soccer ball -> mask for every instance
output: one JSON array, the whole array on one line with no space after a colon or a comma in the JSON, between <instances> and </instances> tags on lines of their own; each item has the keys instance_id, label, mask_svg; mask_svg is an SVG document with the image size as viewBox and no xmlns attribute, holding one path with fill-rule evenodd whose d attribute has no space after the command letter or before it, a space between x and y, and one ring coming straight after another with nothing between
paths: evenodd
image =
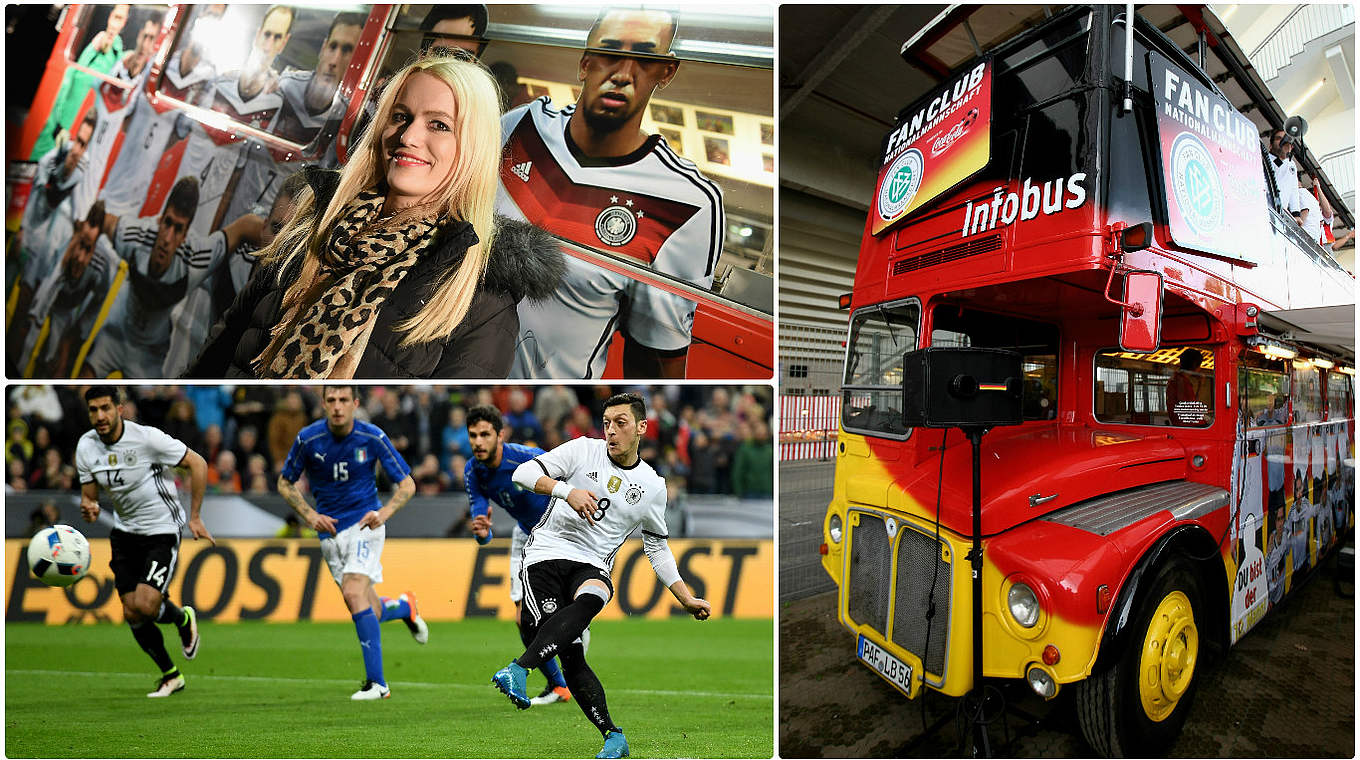
<instances>
[{"instance_id":1,"label":"soccer ball","mask_svg":"<svg viewBox=\"0 0 1360 760\"><path fill-rule=\"evenodd\" d=\"M85 576L89 571L91 556L88 540L77 530L67 525L54 525L38 532L30 542L27 554L30 567L34 576L46 585L58 587L70 586Z\"/></svg>"}]
</instances>

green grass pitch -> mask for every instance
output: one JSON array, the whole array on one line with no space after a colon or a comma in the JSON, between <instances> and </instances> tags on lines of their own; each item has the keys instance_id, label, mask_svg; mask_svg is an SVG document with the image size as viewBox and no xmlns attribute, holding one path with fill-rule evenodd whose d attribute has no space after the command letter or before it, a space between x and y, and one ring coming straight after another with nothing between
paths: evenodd
<instances>
[{"instance_id":1,"label":"green grass pitch","mask_svg":"<svg viewBox=\"0 0 1360 760\"><path fill-rule=\"evenodd\" d=\"M155 668L124 625L5 625L5 754L10 757L472 757L593 757L603 742L575 702L518 710L489 683L491 674L523 649L511 622L474 619L431 624L430 644L417 646L400 621L383 624L384 665L393 697L379 702L352 702L348 697L363 681L362 661L352 625L336 623L201 623L202 645L195 661L183 662L173 629L161 626L173 658L187 677L187 689L164 700L144 697L155 686ZM588 659L605 687L612 719L625 730L634 757L770 757L773 753L773 622L723 619L702 622L678 619L595 621ZM542 689L543 677L531 672L528 684L530 695Z\"/></svg>"}]
</instances>

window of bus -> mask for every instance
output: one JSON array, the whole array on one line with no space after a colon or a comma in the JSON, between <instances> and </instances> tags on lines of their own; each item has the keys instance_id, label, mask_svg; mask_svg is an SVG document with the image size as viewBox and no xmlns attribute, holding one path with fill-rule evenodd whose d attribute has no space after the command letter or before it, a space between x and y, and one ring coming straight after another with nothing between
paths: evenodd
<instances>
[{"instance_id":1,"label":"window of bus","mask_svg":"<svg viewBox=\"0 0 1360 760\"><path fill-rule=\"evenodd\" d=\"M1108 423L1202 428L1212 426L1214 415L1213 392L1215 380L1213 349L1208 346L1167 347L1149 354L1133 353L1110 349L1099 352L1095 359L1095 416L1098 421Z\"/></svg>"},{"instance_id":2,"label":"window of bus","mask_svg":"<svg viewBox=\"0 0 1360 760\"><path fill-rule=\"evenodd\" d=\"M1309 422L1318 422L1322 420L1323 405L1320 370L1310 362L1295 360L1293 364L1295 380L1293 388L1293 403L1296 423Z\"/></svg>"},{"instance_id":3,"label":"window of bus","mask_svg":"<svg viewBox=\"0 0 1360 760\"><path fill-rule=\"evenodd\" d=\"M1328 420L1350 419L1353 415L1352 377L1335 371L1329 371L1327 377L1327 388Z\"/></svg>"},{"instance_id":4,"label":"window of bus","mask_svg":"<svg viewBox=\"0 0 1360 760\"><path fill-rule=\"evenodd\" d=\"M578 353L617 356L619 345L644 347L661 359L687 353L692 377L698 351L723 361L771 363L745 355L757 341L739 339L742 330L760 329L767 344L773 336L773 209L774 167L773 18L768 6L742 5L645 12L662 20L633 26L630 34L657 34L646 42L674 58L625 58L585 52L587 46L647 51L626 38L613 39L623 13L644 13L598 5L485 5L480 5L403 4L389 24L387 49L373 73L365 111L370 114L388 77L424 49L458 46L480 57L500 83L506 146L498 211L524 217L586 251L567 246L568 275L556 299L557 317L520 328L547 335L555 324L592 340ZM670 80L654 82L627 104L648 140L628 155L603 154L562 127L574 117L597 138L620 126L569 111L605 89L586 72L615 61L642 61L659 81L672 60L678 64ZM754 372L735 370L725 376L768 376L774 369L765 365ZM562 367L575 377L598 377L583 366Z\"/></svg>"},{"instance_id":5,"label":"window of bus","mask_svg":"<svg viewBox=\"0 0 1360 760\"><path fill-rule=\"evenodd\" d=\"M339 166L335 143L339 127L349 109L351 92L342 87L352 63L366 63L367 52L359 45L372 8L367 5L239 5L186 5L157 90L158 96L217 112L210 118L191 112L203 125L194 131L196 145L207 142L198 137L201 130L221 149L223 159L233 149L239 152L245 176L238 176L227 201L237 210L268 212L270 201L289 174L300 170L302 160L332 168ZM211 159L194 155L189 163L203 163ZM187 131L181 124L176 133Z\"/></svg>"},{"instance_id":6,"label":"window of bus","mask_svg":"<svg viewBox=\"0 0 1360 760\"><path fill-rule=\"evenodd\" d=\"M1027 420L1056 419L1058 368L1057 362L1059 331L1055 325L967 308L954 304L940 304L932 310L931 346L992 348L1016 351L1022 355L1024 378L1022 397L1022 417Z\"/></svg>"},{"instance_id":7,"label":"window of bus","mask_svg":"<svg viewBox=\"0 0 1360 760\"><path fill-rule=\"evenodd\" d=\"M996 81L993 87L993 131L999 135L1010 129L1025 133L1024 150L1018 175L1040 181L1071 176L1085 159L1077 154L1079 146L1089 145L1083 134L1096 124L1084 123L1082 114L1087 111L1078 104L1085 96L1062 100L1033 110L1035 105L1076 87L1086 66L1091 14L1087 12L1073 15L1067 22L1050 28L1040 37L998 59Z\"/></svg>"},{"instance_id":8,"label":"window of bus","mask_svg":"<svg viewBox=\"0 0 1360 760\"><path fill-rule=\"evenodd\" d=\"M913 301L891 305L880 305L860 309L852 316L843 383L842 424L847 431L894 438L905 438L911 430L903 424L902 411L903 354L917 348L920 317L919 303Z\"/></svg>"},{"instance_id":9,"label":"window of bus","mask_svg":"<svg viewBox=\"0 0 1360 760\"><path fill-rule=\"evenodd\" d=\"M1090 35L1091 13L1087 11L1074 13L1063 23L1049 27L1041 35L1022 47L1006 54L997 61L997 79L993 90L995 118L1015 113L1019 109L1044 101L1075 86L1085 68Z\"/></svg>"},{"instance_id":10,"label":"window of bus","mask_svg":"<svg viewBox=\"0 0 1360 760\"><path fill-rule=\"evenodd\" d=\"M65 52L68 65L31 155L31 160L38 160L54 149L67 150L67 141L58 141L57 133L78 131L76 121L89 105L100 119L100 128L86 142L108 145L119 132L115 119L122 119L124 107L131 104L130 92L145 83L155 54L155 43L161 34L169 6L162 4L101 4L76 6L74 12L79 13L69 45ZM99 87L99 97L90 98L90 92Z\"/></svg>"},{"instance_id":11,"label":"window of bus","mask_svg":"<svg viewBox=\"0 0 1360 760\"><path fill-rule=\"evenodd\" d=\"M1265 358L1258 358L1254 352L1245 352L1239 370L1239 385L1243 400L1243 413L1247 427L1265 427L1289 424L1289 375L1278 363Z\"/></svg>"}]
</instances>

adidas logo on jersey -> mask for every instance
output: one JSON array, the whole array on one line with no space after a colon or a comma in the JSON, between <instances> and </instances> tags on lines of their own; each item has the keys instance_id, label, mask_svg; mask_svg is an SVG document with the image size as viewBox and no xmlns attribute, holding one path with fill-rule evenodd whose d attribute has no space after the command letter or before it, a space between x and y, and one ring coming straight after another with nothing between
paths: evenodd
<instances>
[{"instance_id":1,"label":"adidas logo on jersey","mask_svg":"<svg viewBox=\"0 0 1360 760\"><path fill-rule=\"evenodd\" d=\"M587 474L587 477L594 481L598 482L598 472L591 472Z\"/></svg>"},{"instance_id":2,"label":"adidas logo on jersey","mask_svg":"<svg viewBox=\"0 0 1360 760\"><path fill-rule=\"evenodd\" d=\"M511 167L511 171L523 181L528 182L532 165L532 161L527 161Z\"/></svg>"}]
</instances>

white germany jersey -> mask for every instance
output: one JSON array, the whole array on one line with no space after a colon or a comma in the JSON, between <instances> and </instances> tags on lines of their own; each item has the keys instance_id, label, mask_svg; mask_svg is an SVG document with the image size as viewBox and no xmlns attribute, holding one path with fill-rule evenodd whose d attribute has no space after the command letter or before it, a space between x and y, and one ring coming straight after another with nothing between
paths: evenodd
<instances>
[{"instance_id":1,"label":"white germany jersey","mask_svg":"<svg viewBox=\"0 0 1360 760\"><path fill-rule=\"evenodd\" d=\"M579 561L610 571L617 552L629 535L640 526L643 532L659 538L666 538L666 488L664 479L657 475L650 465L640 459L631 468L620 467L609 458L605 440L581 437L567 442L533 459L547 476L589 491L597 497L599 506L593 526L562 499L551 499L543 517L531 533L525 548L524 565L555 559Z\"/></svg>"},{"instance_id":2,"label":"white germany jersey","mask_svg":"<svg viewBox=\"0 0 1360 760\"><path fill-rule=\"evenodd\" d=\"M59 261L35 294L29 314L30 325L21 357L30 357L44 322L50 319L49 338L44 345L43 360L50 360L57 354L59 338L74 328L82 339L89 332L99 307L106 295L118 266L118 260L106 236L100 235L96 240L94 254L80 277L71 280Z\"/></svg>"},{"instance_id":3,"label":"white germany jersey","mask_svg":"<svg viewBox=\"0 0 1360 760\"><path fill-rule=\"evenodd\" d=\"M251 253L257 249L247 244L241 244L226 256L226 233L220 230L209 236L207 243L212 259L215 275L206 278L172 309L171 313L172 329L169 345L163 364L163 377L172 378L181 376L197 356L218 316L213 310L215 288L222 277L228 278L234 287L233 293L242 289L255 260ZM195 241L198 247L203 247L202 243Z\"/></svg>"},{"instance_id":4,"label":"white germany jersey","mask_svg":"<svg viewBox=\"0 0 1360 760\"><path fill-rule=\"evenodd\" d=\"M309 113L304 102L306 89L315 72L291 70L278 76L276 93L281 100L267 131L304 146L300 153L270 147L258 140L250 139L246 141L237 164L240 174L222 221L223 226L248 213L267 216L281 186L290 175L301 170L304 163L336 168L340 164L335 156L334 141L349 102L337 90L328 109L319 114Z\"/></svg>"},{"instance_id":5,"label":"white germany jersey","mask_svg":"<svg viewBox=\"0 0 1360 760\"><path fill-rule=\"evenodd\" d=\"M633 155L608 159L592 159L581 154L567 134L567 125L576 107L554 110L546 97L507 112L502 118L503 153L496 210L503 215L528 221L566 239L618 255L705 289L711 287L723 237L724 221L721 191L688 160L673 152L662 137L653 134ZM568 256L565 278L553 296L542 302L521 301L519 308L521 327L511 378L600 378L614 331L621 330L642 345L664 352L685 350L690 342L695 302Z\"/></svg>"},{"instance_id":6,"label":"white germany jersey","mask_svg":"<svg viewBox=\"0 0 1360 760\"><path fill-rule=\"evenodd\" d=\"M319 163L322 167L333 168L340 166L335 143L339 127L349 107L349 100L338 87L327 110L314 114L308 110L305 100L307 86L311 83L315 72L309 71L289 70L279 76L278 90L283 102L269 128L270 132L291 141L305 146L301 154L308 163Z\"/></svg>"},{"instance_id":7,"label":"white germany jersey","mask_svg":"<svg viewBox=\"0 0 1360 760\"><path fill-rule=\"evenodd\" d=\"M127 377L149 378L160 377L168 351L173 327L172 309L211 274L225 257L225 235L220 233L207 236L190 235L175 253L167 270L158 278L149 275L149 265L159 223L157 217L133 222L120 219L114 237L114 247L119 257L128 262L127 280L120 291L88 358L91 367L101 378L118 369Z\"/></svg>"},{"instance_id":8,"label":"white germany jersey","mask_svg":"<svg viewBox=\"0 0 1360 760\"><path fill-rule=\"evenodd\" d=\"M73 233L76 218L71 191L80 183L89 164L87 155L82 155L71 175L60 180L61 163L65 160L59 148L54 148L39 160L31 191L21 221L24 262L22 272L23 282L31 287L37 287L59 261ZM68 191L61 195L55 206L51 204L51 198L46 188L53 183Z\"/></svg>"},{"instance_id":9,"label":"white germany jersey","mask_svg":"<svg viewBox=\"0 0 1360 760\"><path fill-rule=\"evenodd\" d=\"M133 85L128 90L108 82L101 82L95 89L93 107L97 117L96 126L86 150L90 163L83 180L73 193L74 209L83 214L93 204L104 183L104 176L112 161L116 161L126 140L124 124L142 95L141 91L151 67L147 64L139 75L133 76L127 70L123 61L119 61L109 74Z\"/></svg>"},{"instance_id":10,"label":"white germany jersey","mask_svg":"<svg viewBox=\"0 0 1360 760\"><path fill-rule=\"evenodd\" d=\"M106 205L106 212L121 216L139 216L159 214L159 208L142 213L147 194L167 146L188 135L190 118L166 101L153 105L142 88L138 88L134 107L126 121L123 147L109 172L100 195ZM211 103L211 84L216 75L214 66L206 58L198 61L191 72L181 71L183 57L181 53L172 56L167 63L158 89L159 93L206 109Z\"/></svg>"},{"instance_id":11,"label":"white germany jersey","mask_svg":"<svg viewBox=\"0 0 1360 760\"><path fill-rule=\"evenodd\" d=\"M97 483L102 496L107 495L112 502L115 528L140 535L179 534L187 518L180 501L171 470L183 460L187 450L185 444L155 428L124 420L122 436L113 444L105 444L93 429L85 433L77 444L76 462L80 483ZM101 507L109 506L101 497Z\"/></svg>"}]
</instances>

